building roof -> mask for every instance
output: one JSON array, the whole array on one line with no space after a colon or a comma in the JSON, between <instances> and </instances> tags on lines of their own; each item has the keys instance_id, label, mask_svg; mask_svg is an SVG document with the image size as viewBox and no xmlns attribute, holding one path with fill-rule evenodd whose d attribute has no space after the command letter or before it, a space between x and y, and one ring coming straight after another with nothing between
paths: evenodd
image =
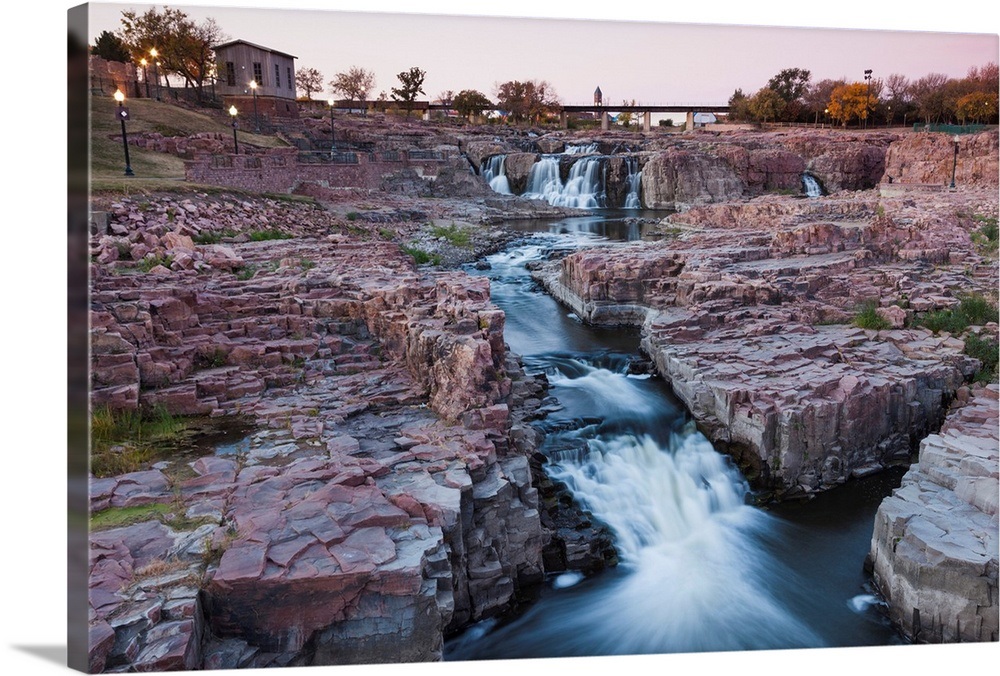
<instances>
[{"instance_id":1,"label":"building roof","mask_svg":"<svg viewBox=\"0 0 1000 676\"><path fill-rule=\"evenodd\" d=\"M213 46L212 49L216 51L220 49L238 44L242 44L250 46L257 49L293 59L297 58L296 56L270 48L266 47L244 40L239 39L235 40Z\"/></svg>"}]
</instances>

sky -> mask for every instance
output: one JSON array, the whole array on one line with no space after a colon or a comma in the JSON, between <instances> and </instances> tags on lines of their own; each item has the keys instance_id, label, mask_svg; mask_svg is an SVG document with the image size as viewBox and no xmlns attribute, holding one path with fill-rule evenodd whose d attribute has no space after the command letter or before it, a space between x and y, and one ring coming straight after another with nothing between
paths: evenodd
<instances>
[{"instance_id":1,"label":"sky","mask_svg":"<svg viewBox=\"0 0 1000 676\"><path fill-rule=\"evenodd\" d=\"M648 21L453 15L454 9L440 10L434 15L293 9L310 5L276 0L256 7L172 4L198 22L212 16L229 38L246 40L297 56L296 68L315 67L327 80L354 65L373 72L377 78L372 97L399 85L397 74L415 65L426 71L424 90L429 99L447 90L477 89L492 97L497 82L534 79L549 81L563 103L591 103L595 87L601 87L606 105L634 99L641 104L725 104L736 88L752 94L782 69L796 67L811 70L813 83L825 78L863 79L863 70L872 69L877 79L897 72L914 79L933 72L961 78L972 67L999 60L997 34L917 31L671 23L655 18ZM90 42L103 30L119 31L122 9L147 10L151 5L127 3L91 3ZM989 31L988 22L972 24L975 30ZM422 2L420 11L435 11ZM327 7L352 5L332 2Z\"/></svg>"},{"instance_id":2,"label":"sky","mask_svg":"<svg viewBox=\"0 0 1000 676\"><path fill-rule=\"evenodd\" d=\"M396 73L416 64L428 70L427 89L490 88L496 80L539 77L549 78L565 101L588 100L598 84L608 97L677 101L689 97L727 98L735 86L754 91L782 67L810 67L814 78L851 76L871 67L877 76L897 71L919 76L932 71L958 76L996 54L1000 26L994 0L970 0L928 11L925 5L853 0L820 3L807 0L715 0L695 2L580 0L506 0L478 5L467 0L363 0L367 11L631 21L947 32L991 34L986 46L967 56L970 41L910 44L902 50L892 36L877 34L863 45L829 42L830 31L814 31L803 40L791 41L774 34L751 45L736 45L737 32L721 43L684 43L676 36L619 37L607 29L587 38L547 22L548 31L536 42L500 37L497 25L427 39L418 47L396 52L383 34L344 32L344 25L315 21L294 25L289 13L231 20L218 7L358 9L358 0L210 0L211 12L231 36L257 41L300 57L299 65L317 67L327 76L355 64L377 71L379 88L391 88ZM4 63L31 65L30 78L11 79L0 112L4 134L5 203L4 246L0 248L0 281L4 289L3 376L7 391L3 445L7 481L0 495L0 512L8 555L0 558L0 581L6 613L0 614L0 661L6 674L65 674L66 540L65 458L66 446L66 196L66 102L64 90L67 12L77 1L33 0L16 4L0 27ZM785 672L933 674L982 671L982 664L998 663L1000 643L972 645L777 651L561 660L558 667L546 660L475 664L477 676L550 674L564 666L576 673L683 674L724 672L750 676ZM453 664L267 670L267 676L418 676L468 676L469 664ZM110 18L109 29L117 29L117 12Z\"/></svg>"}]
</instances>

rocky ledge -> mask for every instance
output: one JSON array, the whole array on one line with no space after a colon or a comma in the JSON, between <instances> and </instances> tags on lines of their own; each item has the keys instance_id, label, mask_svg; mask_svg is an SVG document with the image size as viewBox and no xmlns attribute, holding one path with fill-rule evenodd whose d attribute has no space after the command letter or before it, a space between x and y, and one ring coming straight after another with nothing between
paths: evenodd
<instances>
[{"instance_id":1,"label":"rocky ledge","mask_svg":"<svg viewBox=\"0 0 1000 676\"><path fill-rule=\"evenodd\" d=\"M528 424L544 394L544 381L528 377L503 342L504 313L490 303L488 280L417 267L394 241L417 228L410 218L349 218L310 202L202 194L181 199L166 195L106 203L107 223L92 239L91 364L93 405L120 411L162 408L175 415L246 421L249 429L241 439L197 457L177 453L127 472L103 472L89 482L93 531L90 551L91 671L124 671L440 660L445 633L508 608L550 568L594 566L595 560L550 534L532 478L537 435ZM129 449L112 446L112 457Z\"/></svg>"},{"instance_id":2,"label":"rocky ledge","mask_svg":"<svg viewBox=\"0 0 1000 676\"><path fill-rule=\"evenodd\" d=\"M903 477L902 485L883 501L876 516L869 561L876 586L888 602L891 619L913 641L924 642L998 641L998 485L1000 458L998 431L998 385L963 390L940 431L921 441L919 459Z\"/></svg>"},{"instance_id":3,"label":"rocky ledge","mask_svg":"<svg viewBox=\"0 0 1000 676\"><path fill-rule=\"evenodd\" d=\"M953 394L980 366L963 352L963 341L945 332L934 334L914 321L930 312L955 307L965 294L980 294L995 304L996 264L976 248L970 236L979 224L970 214L996 212L995 192L971 190L941 198L880 199L870 192L806 200L765 197L741 203L694 208L663 221L660 240L582 251L536 268L534 276L584 320L604 324L631 324L643 327L642 345L709 438L736 458L754 485L784 498L807 494L909 459L922 437L938 428ZM863 328L854 322L857 308L868 301L884 322L882 329ZM978 330L983 337L997 335L996 321Z\"/></svg>"}]
</instances>

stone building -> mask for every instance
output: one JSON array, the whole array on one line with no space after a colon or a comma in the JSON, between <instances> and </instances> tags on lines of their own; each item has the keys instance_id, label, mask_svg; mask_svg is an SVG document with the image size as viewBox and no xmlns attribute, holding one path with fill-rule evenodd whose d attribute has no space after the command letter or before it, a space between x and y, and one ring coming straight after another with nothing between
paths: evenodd
<instances>
[{"instance_id":1,"label":"stone building","mask_svg":"<svg viewBox=\"0 0 1000 676\"><path fill-rule=\"evenodd\" d=\"M214 46L219 92L223 98L224 108L235 105L242 115L246 114L253 115L255 103L258 115L265 120L271 117L298 117L298 112L295 100L295 56L242 40L235 40ZM256 98L251 85L252 81L256 83Z\"/></svg>"}]
</instances>

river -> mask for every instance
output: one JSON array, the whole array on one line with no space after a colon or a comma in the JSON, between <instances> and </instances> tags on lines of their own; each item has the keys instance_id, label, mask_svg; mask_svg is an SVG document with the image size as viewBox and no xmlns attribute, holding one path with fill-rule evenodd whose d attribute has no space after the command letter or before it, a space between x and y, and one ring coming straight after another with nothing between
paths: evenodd
<instances>
[{"instance_id":1,"label":"river","mask_svg":"<svg viewBox=\"0 0 1000 676\"><path fill-rule=\"evenodd\" d=\"M763 509L750 505L749 486L736 467L694 428L688 413L660 377L630 373L629 365L638 354L638 331L587 326L543 291L530 277L525 264L560 252L640 238L640 225L623 217L643 215L632 210L530 225L523 240L488 258L490 270L469 272L489 276L493 301L507 313L506 338L511 350L523 356L526 370L546 373L562 409L545 418L547 471L570 487L577 501L613 530L620 561L618 568L586 578L577 573L551 574L537 600L515 615L484 620L446 642L445 660L458 660L881 645L903 642L882 615L862 567L878 503L899 483L901 471L853 482L808 502Z\"/></svg>"}]
</instances>

